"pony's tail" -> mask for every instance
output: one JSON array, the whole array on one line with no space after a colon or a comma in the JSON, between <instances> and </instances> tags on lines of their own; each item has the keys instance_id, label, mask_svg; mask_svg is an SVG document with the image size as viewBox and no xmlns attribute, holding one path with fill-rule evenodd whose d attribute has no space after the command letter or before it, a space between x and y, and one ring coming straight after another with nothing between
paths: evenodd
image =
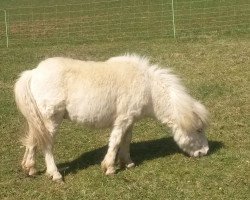
<instances>
[{"instance_id":1,"label":"pony's tail","mask_svg":"<svg viewBox=\"0 0 250 200\"><path fill-rule=\"evenodd\" d=\"M52 144L52 137L45 125L41 114L34 99L30 89L30 83L32 76L32 71L30 70L31 71L26 71L22 73L20 77L15 84L14 89L15 98L16 104L18 108L25 118L26 118L28 125L29 128L25 136L22 140L23 145L28 146L37 146L41 148L43 148L48 145Z\"/></svg>"}]
</instances>

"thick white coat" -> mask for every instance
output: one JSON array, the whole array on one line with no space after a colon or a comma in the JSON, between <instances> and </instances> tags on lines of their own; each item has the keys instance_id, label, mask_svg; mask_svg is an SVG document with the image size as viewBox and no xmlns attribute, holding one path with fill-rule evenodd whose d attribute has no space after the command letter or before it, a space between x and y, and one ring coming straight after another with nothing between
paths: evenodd
<instances>
[{"instance_id":1,"label":"thick white coat","mask_svg":"<svg viewBox=\"0 0 250 200\"><path fill-rule=\"evenodd\" d=\"M40 63L37 68L23 72L15 85L15 96L17 105L21 112L25 117L29 125L29 130L24 140L26 150L22 164L24 169L31 175L35 173L35 160L34 158L36 146L40 146L44 153L47 166L47 172L55 180L60 180L61 176L55 164L52 152L53 142L53 138L63 118L97 127L113 127L110 139L108 151L102 163L103 170L108 174L113 174L115 170L114 166L117 153L121 164L131 168L134 164L130 158L129 147L131 139L131 133L134 122L144 117L153 117L172 128L174 139L182 150L192 156L201 156L207 154L208 148L208 143L204 134L204 130L207 123L207 112L203 105L196 101L187 93L177 77L167 69L160 68L156 65L151 65L146 58L133 55L124 55L126 56L114 57L104 62L83 61L66 58L50 58Z\"/></svg>"}]
</instances>

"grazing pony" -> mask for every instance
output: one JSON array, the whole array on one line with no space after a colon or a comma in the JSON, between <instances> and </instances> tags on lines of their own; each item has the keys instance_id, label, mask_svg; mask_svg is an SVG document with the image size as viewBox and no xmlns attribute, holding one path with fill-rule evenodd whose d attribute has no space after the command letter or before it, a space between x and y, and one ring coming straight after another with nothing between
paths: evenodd
<instances>
[{"instance_id":1,"label":"grazing pony","mask_svg":"<svg viewBox=\"0 0 250 200\"><path fill-rule=\"evenodd\" d=\"M54 137L58 129L64 118L81 123L88 124L97 127L112 127L107 153L101 165L106 175L115 174L115 160L117 155L119 161L122 166L129 168L135 166L130 157L130 145L132 134L132 129L135 122L144 117L152 117L169 126L172 130L174 139L180 148L189 155L196 157L206 155L209 149L207 140L204 132L207 122L207 112L204 106L190 96L180 82L178 78L167 69L160 68L156 65L151 65L146 58L133 55L126 55L124 56L114 57L104 62L84 61L60 57L50 58L43 61L34 69L23 72L17 81L14 88L15 98L17 106L27 121L28 125L28 131L22 142L26 148L22 163L22 168L30 175L36 174L35 163L35 156L36 148L40 147L44 154L47 169L46 172L55 181L63 179L57 168L54 160L52 152Z\"/></svg>"}]
</instances>

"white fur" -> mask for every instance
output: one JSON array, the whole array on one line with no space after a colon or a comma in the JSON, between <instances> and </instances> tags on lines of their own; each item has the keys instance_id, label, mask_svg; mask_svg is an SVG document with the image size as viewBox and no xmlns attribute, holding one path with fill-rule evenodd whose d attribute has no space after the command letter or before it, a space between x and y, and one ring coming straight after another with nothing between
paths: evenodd
<instances>
[{"instance_id":1,"label":"white fur","mask_svg":"<svg viewBox=\"0 0 250 200\"><path fill-rule=\"evenodd\" d=\"M162 69L155 65L151 65L147 59L134 55L127 55L111 58L104 62L83 61L64 58L51 58L41 62L37 68L24 72L15 84L15 96L17 105L21 112L25 117L29 126L29 130L24 141L26 150L22 164L23 168L32 176L35 172L35 150L37 146L41 147L44 153L47 167L47 174L55 180L60 180L61 176L55 164L52 152L53 142L53 138L64 117L80 123L92 125L98 127L113 127L110 138L108 151L102 163L102 167L106 174L113 174L115 171L115 160L117 153L121 165L128 167L135 166L130 157L129 146L131 139L132 129L134 122L144 117L153 117L172 128L175 140L181 149L192 156L199 156L207 154L208 148L208 143L204 133L204 129L207 122L207 112L203 105L196 101L187 93L177 77L171 73L168 69Z\"/></svg>"}]
</instances>

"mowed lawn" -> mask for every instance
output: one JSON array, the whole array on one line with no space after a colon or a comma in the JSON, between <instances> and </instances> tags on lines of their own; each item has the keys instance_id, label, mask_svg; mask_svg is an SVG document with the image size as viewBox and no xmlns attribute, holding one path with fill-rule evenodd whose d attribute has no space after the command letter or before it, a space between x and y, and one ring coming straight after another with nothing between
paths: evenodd
<instances>
[{"instance_id":1,"label":"mowed lawn","mask_svg":"<svg viewBox=\"0 0 250 200\"><path fill-rule=\"evenodd\" d=\"M250 55L250 41L247 34L239 37L227 35L222 37L209 37L205 39L194 39L174 40L170 38L153 38L145 40L101 41L89 43L46 45L35 45L13 46L0 49L0 142L0 199L120 199L233 199L249 199L250 175L249 101ZM200 100L206 106L210 113L210 125L207 131L210 149L209 155L201 158L191 158L183 154L172 139L170 130L166 127L151 119L146 119L137 123L134 129L131 151L131 155L136 164L135 168L128 170L118 170L116 176L106 176L101 172L100 164L106 152L110 130L104 130L94 129L66 121L62 125L57 136L54 150L56 162L65 180L64 184L54 183L45 176L45 166L42 153L38 152L37 161L38 175L33 178L26 176L22 171L20 165L24 150L19 140L25 131L25 121L16 108L13 96L13 85L19 74L24 70L33 68L43 59L54 56L63 56L86 60L103 60L128 52L148 56L153 63L158 63L163 67L169 67L181 78L191 95ZM15 6L29 5L29 1L22 0L16 5L11 2L2 0L0 5L4 7ZM38 1L31 1L35 6L40 5ZM65 3L65 0L59 1L54 3Z\"/></svg>"}]
</instances>

